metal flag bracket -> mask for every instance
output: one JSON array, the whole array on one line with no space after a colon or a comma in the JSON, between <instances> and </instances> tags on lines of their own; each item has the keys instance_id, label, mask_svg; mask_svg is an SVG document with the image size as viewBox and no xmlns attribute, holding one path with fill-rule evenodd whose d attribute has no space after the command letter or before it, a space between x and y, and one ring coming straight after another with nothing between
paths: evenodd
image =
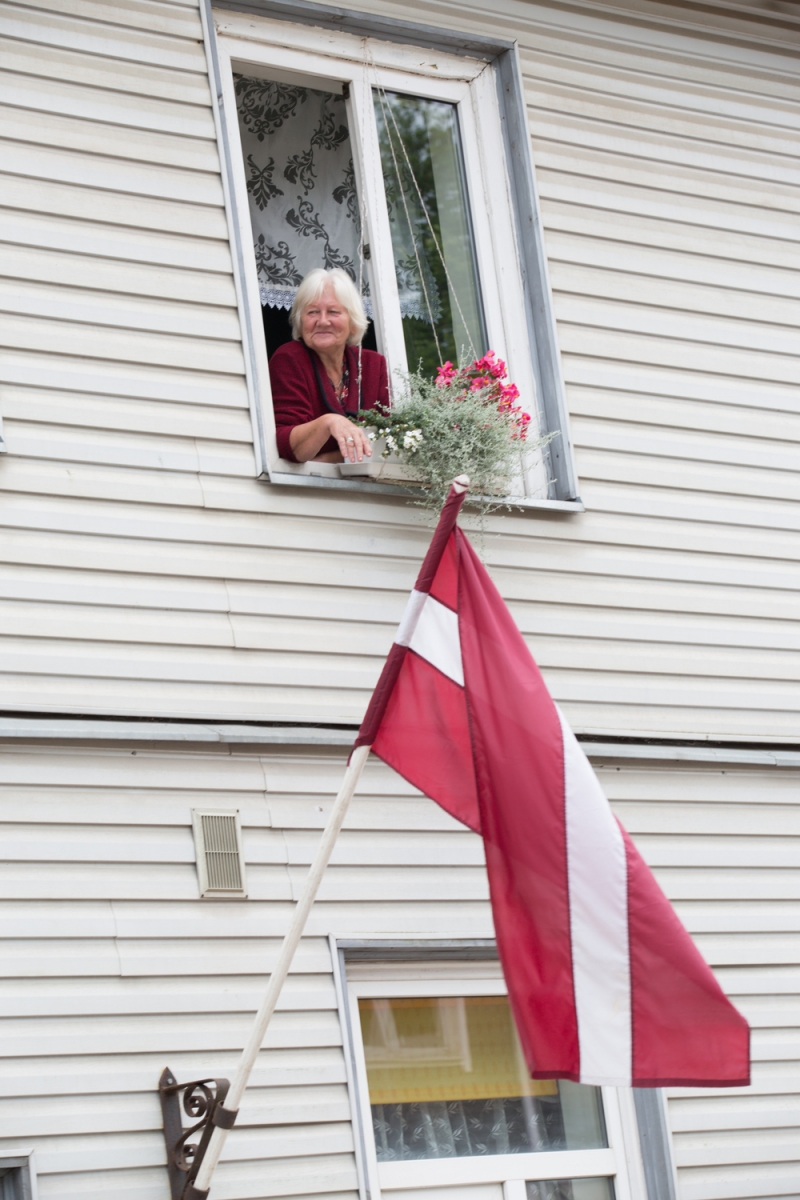
<instances>
[{"instance_id":1,"label":"metal flag bracket","mask_svg":"<svg viewBox=\"0 0 800 1200\"><path fill-rule=\"evenodd\" d=\"M201 1165L215 1126L228 1130L232 1128L238 1114L222 1107L230 1086L228 1079L204 1079L178 1084L169 1068L165 1068L160 1077L159 1084L171 1195L171 1200L203 1200L209 1193L195 1188L194 1181ZM181 1113L180 1092L183 1092L183 1109L188 1116L196 1122L184 1130ZM198 1134L199 1140L189 1141Z\"/></svg>"}]
</instances>

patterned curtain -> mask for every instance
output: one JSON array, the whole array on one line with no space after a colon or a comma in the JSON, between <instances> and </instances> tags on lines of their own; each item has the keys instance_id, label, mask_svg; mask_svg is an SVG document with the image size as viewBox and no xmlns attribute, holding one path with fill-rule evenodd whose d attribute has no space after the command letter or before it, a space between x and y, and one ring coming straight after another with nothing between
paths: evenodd
<instances>
[{"instance_id":1,"label":"patterned curtain","mask_svg":"<svg viewBox=\"0 0 800 1200\"><path fill-rule=\"evenodd\" d=\"M287 83L236 75L234 80L259 283L261 304L290 309L298 285L310 269L342 267L357 283L361 275L366 315L372 316L366 267L359 262L360 216L344 96ZM403 250L395 256L402 315L430 322L429 305L436 320L441 309L436 284L421 247L417 250L429 299L425 300L407 218L399 191L400 182L390 174L385 180L394 240ZM406 203L415 227L424 223L410 181L405 181Z\"/></svg>"},{"instance_id":2,"label":"patterned curtain","mask_svg":"<svg viewBox=\"0 0 800 1200\"><path fill-rule=\"evenodd\" d=\"M357 282L359 275L360 218L344 98L340 95L289 84L236 75L235 86L262 304L290 309L298 285L310 269L341 267Z\"/></svg>"},{"instance_id":3,"label":"patterned curtain","mask_svg":"<svg viewBox=\"0 0 800 1200\"><path fill-rule=\"evenodd\" d=\"M529 1153L544 1150L565 1150L567 1145L559 1096L549 1096L372 1104L372 1116L378 1161L402 1161L412 1159L464 1157L503 1154Z\"/></svg>"}]
</instances>

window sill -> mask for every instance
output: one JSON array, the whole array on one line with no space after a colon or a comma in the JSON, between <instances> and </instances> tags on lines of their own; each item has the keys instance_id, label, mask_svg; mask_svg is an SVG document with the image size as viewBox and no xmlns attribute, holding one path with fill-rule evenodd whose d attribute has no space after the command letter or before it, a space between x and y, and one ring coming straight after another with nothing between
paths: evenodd
<instances>
[{"instance_id":1,"label":"window sill","mask_svg":"<svg viewBox=\"0 0 800 1200\"><path fill-rule=\"evenodd\" d=\"M614 1152L608 1149L573 1151L543 1151L531 1154L493 1155L435 1160L427 1159L377 1164L381 1190L421 1188L439 1185L462 1186L501 1181L507 1179L564 1179L615 1175L617 1168Z\"/></svg>"},{"instance_id":2,"label":"window sill","mask_svg":"<svg viewBox=\"0 0 800 1200\"><path fill-rule=\"evenodd\" d=\"M327 489L346 490L384 496L395 496L409 499L411 495L410 489L399 482L383 481L365 476L342 478L338 464L320 463L295 464L280 459L278 469L272 471L270 476L261 476L262 481L276 485L302 486ZM585 512L585 507L580 498L569 500L559 500L521 496L503 497L501 503L507 503L513 507L526 510L560 512L575 514Z\"/></svg>"}]
</instances>

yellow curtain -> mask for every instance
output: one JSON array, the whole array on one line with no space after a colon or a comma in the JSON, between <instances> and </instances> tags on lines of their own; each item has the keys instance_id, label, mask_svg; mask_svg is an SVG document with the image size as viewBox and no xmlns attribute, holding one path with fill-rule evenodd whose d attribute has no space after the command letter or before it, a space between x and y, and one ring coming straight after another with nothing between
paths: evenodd
<instances>
[{"instance_id":1,"label":"yellow curtain","mask_svg":"<svg viewBox=\"0 0 800 1200\"><path fill-rule=\"evenodd\" d=\"M534 1081L529 1079L506 996L481 997L427 997L359 1000L359 1007L371 1104L376 1104L557 1095L556 1081Z\"/></svg>"}]
</instances>

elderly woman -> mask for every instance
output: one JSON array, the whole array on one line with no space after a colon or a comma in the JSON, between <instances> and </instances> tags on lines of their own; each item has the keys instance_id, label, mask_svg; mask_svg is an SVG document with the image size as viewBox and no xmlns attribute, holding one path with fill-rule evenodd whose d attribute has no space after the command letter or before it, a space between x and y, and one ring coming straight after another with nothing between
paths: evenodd
<instances>
[{"instance_id":1,"label":"elderly woman","mask_svg":"<svg viewBox=\"0 0 800 1200\"><path fill-rule=\"evenodd\" d=\"M371 446L363 428L351 420L360 410L389 404L386 360L379 353L359 348L368 324L358 291L344 269L316 269L308 273L297 290L290 316L294 341L278 348L271 359L270 370L279 454L290 461L357 462L371 455Z\"/></svg>"}]
</instances>

